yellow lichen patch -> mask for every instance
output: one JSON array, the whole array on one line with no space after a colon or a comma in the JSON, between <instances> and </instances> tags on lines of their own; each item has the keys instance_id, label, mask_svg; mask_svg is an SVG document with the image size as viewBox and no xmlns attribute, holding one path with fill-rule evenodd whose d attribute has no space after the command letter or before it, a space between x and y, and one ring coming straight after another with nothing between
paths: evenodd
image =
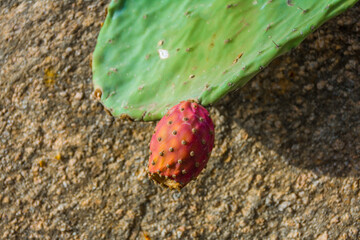
<instances>
[{"instance_id":1,"label":"yellow lichen patch","mask_svg":"<svg viewBox=\"0 0 360 240\"><path fill-rule=\"evenodd\" d=\"M40 160L39 162L39 166L42 168L46 166L46 164L44 160Z\"/></svg>"},{"instance_id":2,"label":"yellow lichen patch","mask_svg":"<svg viewBox=\"0 0 360 240\"><path fill-rule=\"evenodd\" d=\"M151 239L147 233L143 233L144 239L147 240L151 240Z\"/></svg>"},{"instance_id":3,"label":"yellow lichen patch","mask_svg":"<svg viewBox=\"0 0 360 240\"><path fill-rule=\"evenodd\" d=\"M57 78L57 74L52 68L48 68L44 70L44 81L45 85L49 87L54 85L55 83L55 79Z\"/></svg>"},{"instance_id":4,"label":"yellow lichen patch","mask_svg":"<svg viewBox=\"0 0 360 240\"><path fill-rule=\"evenodd\" d=\"M61 154L59 153L57 153L55 157L56 160L61 160Z\"/></svg>"}]
</instances>

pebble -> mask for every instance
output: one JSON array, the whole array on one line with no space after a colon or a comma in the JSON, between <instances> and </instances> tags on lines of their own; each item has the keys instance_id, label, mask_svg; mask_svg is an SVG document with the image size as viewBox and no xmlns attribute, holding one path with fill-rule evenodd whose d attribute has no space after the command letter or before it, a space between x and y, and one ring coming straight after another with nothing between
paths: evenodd
<instances>
[{"instance_id":1,"label":"pebble","mask_svg":"<svg viewBox=\"0 0 360 240\"><path fill-rule=\"evenodd\" d=\"M318 90L321 90L326 86L327 82L323 80L321 80L321 81L316 84L318 85L316 85Z\"/></svg>"},{"instance_id":2,"label":"pebble","mask_svg":"<svg viewBox=\"0 0 360 240\"><path fill-rule=\"evenodd\" d=\"M324 232L315 239L317 240L327 240L329 237L327 231Z\"/></svg>"},{"instance_id":3,"label":"pebble","mask_svg":"<svg viewBox=\"0 0 360 240\"><path fill-rule=\"evenodd\" d=\"M278 206L279 211L280 210L281 211L283 211L288 208L291 204L291 202L287 201L283 202Z\"/></svg>"},{"instance_id":4,"label":"pebble","mask_svg":"<svg viewBox=\"0 0 360 240\"><path fill-rule=\"evenodd\" d=\"M3 197L2 202L3 204L7 204L10 203L10 198L8 196L4 196L6 197Z\"/></svg>"},{"instance_id":5,"label":"pebble","mask_svg":"<svg viewBox=\"0 0 360 240\"><path fill-rule=\"evenodd\" d=\"M74 99L79 101L80 99L81 101L84 95L82 92L77 92L74 97Z\"/></svg>"}]
</instances>

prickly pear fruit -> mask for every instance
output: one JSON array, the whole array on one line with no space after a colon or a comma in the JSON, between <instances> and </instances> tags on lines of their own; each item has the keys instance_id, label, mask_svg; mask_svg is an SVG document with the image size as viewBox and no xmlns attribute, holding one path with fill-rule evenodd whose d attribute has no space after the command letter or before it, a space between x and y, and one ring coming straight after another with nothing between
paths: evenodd
<instances>
[{"instance_id":1,"label":"prickly pear fruit","mask_svg":"<svg viewBox=\"0 0 360 240\"><path fill-rule=\"evenodd\" d=\"M170 109L166 115L160 120L156 127L150 143L150 156L148 168L149 175L153 180L170 188L179 190L192 180L198 176L207 163L214 145L214 125L206 109L202 106L195 102L189 101L183 101Z\"/></svg>"}]
</instances>

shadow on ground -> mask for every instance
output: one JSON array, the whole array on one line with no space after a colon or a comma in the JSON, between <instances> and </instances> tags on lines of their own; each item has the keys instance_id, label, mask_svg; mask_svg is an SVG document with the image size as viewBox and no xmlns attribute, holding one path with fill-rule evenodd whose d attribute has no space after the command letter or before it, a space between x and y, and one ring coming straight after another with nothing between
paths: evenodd
<instances>
[{"instance_id":1,"label":"shadow on ground","mask_svg":"<svg viewBox=\"0 0 360 240\"><path fill-rule=\"evenodd\" d=\"M284 157L288 163L300 168L309 169L318 173L338 177L351 176L360 177L360 67L359 25L356 21L349 19L343 19L337 21L333 21L314 33L299 47L276 60L242 89L232 93L220 102L216 106L222 109L222 113L235 122L251 136L260 141L267 147ZM359 8L355 8L350 11L359 11ZM340 33L331 35L334 31ZM340 36L349 36L346 39Z\"/></svg>"}]
</instances>

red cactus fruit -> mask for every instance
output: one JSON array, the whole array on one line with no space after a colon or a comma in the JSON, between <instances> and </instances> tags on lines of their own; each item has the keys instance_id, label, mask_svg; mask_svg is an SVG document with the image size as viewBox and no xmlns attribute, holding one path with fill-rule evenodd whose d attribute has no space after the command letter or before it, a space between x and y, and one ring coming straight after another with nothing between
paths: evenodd
<instances>
[{"instance_id":1,"label":"red cactus fruit","mask_svg":"<svg viewBox=\"0 0 360 240\"><path fill-rule=\"evenodd\" d=\"M190 101L183 101L170 109L166 115L160 120L156 127L150 143L150 156L148 168L149 176L157 182L171 189L177 189L179 190L192 180L198 176L207 163L214 145L214 125L206 109L197 103Z\"/></svg>"}]
</instances>

